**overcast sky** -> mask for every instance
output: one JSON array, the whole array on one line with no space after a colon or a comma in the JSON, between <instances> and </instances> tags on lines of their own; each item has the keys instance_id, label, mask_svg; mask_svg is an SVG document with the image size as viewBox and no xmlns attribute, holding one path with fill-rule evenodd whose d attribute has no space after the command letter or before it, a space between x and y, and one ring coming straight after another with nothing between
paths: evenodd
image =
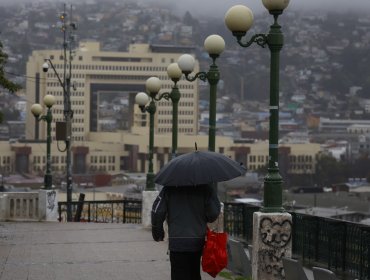
<instances>
[{"instance_id":1,"label":"overcast sky","mask_svg":"<svg viewBox=\"0 0 370 280\"><path fill-rule=\"evenodd\" d=\"M179 0L120 0L123 2L130 2L135 1L139 2L161 4L169 6L174 9L182 16L186 11L190 11L194 16L207 15L214 17L223 17L226 11L232 6L238 4L246 5L252 9L255 14L266 11L262 4L262 0ZM314 10L332 10L344 12L355 10L366 13L370 13L370 0L291 0L288 9L293 10L306 10L312 13ZM0 0L0 5L21 2L39 2L39 0ZM65 2L69 5L70 3L78 0L68 0ZM97 0L101 2L105 0Z\"/></svg>"},{"instance_id":2,"label":"overcast sky","mask_svg":"<svg viewBox=\"0 0 370 280\"><path fill-rule=\"evenodd\" d=\"M242 4L251 8L254 13L265 11L261 0L186 0L182 1L170 0L137 0L139 1L149 3L153 2L158 3L165 3L171 5L176 5L176 8L182 13L188 10L192 13L197 14L207 14L215 16L223 16L230 7L237 4ZM291 0L288 8L293 10L302 9L309 10L309 11L325 9L326 10L338 10L344 12L349 11L354 9L365 12L370 12L370 0Z\"/></svg>"}]
</instances>

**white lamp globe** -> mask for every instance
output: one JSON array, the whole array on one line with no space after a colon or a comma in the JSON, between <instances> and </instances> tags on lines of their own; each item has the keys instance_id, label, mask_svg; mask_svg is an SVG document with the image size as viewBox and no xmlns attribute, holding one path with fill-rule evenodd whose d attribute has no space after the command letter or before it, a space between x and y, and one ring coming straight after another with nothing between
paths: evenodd
<instances>
[{"instance_id":1,"label":"white lamp globe","mask_svg":"<svg viewBox=\"0 0 370 280\"><path fill-rule=\"evenodd\" d=\"M47 106L49 108L51 108L55 103L55 97L52 95L48 94L47 96L46 94L43 100L43 101L46 107Z\"/></svg>"},{"instance_id":2,"label":"white lamp globe","mask_svg":"<svg viewBox=\"0 0 370 280\"><path fill-rule=\"evenodd\" d=\"M267 10L272 11L276 10L277 11L281 11L285 9L289 4L290 0L262 0L263 5L264 5Z\"/></svg>"},{"instance_id":3,"label":"white lamp globe","mask_svg":"<svg viewBox=\"0 0 370 280\"><path fill-rule=\"evenodd\" d=\"M36 117L40 116L43 110L42 106L40 104L36 103L31 106L31 110L32 114Z\"/></svg>"},{"instance_id":4,"label":"white lamp globe","mask_svg":"<svg viewBox=\"0 0 370 280\"><path fill-rule=\"evenodd\" d=\"M228 29L233 32L241 32L245 33L250 29L253 24L254 17L252 12L251 9L243 5L235 5L228 10L225 15L225 23Z\"/></svg>"},{"instance_id":5,"label":"white lamp globe","mask_svg":"<svg viewBox=\"0 0 370 280\"><path fill-rule=\"evenodd\" d=\"M44 72L47 72L49 68L49 64L46 62L44 62L42 66Z\"/></svg>"},{"instance_id":6,"label":"white lamp globe","mask_svg":"<svg viewBox=\"0 0 370 280\"><path fill-rule=\"evenodd\" d=\"M224 51L225 47L225 42L223 38L220 36L215 34L207 37L204 42L204 46L207 52L211 55L218 55L222 53Z\"/></svg>"},{"instance_id":7,"label":"white lamp globe","mask_svg":"<svg viewBox=\"0 0 370 280\"><path fill-rule=\"evenodd\" d=\"M182 72L178 64L176 63L171 63L167 68L167 72L168 76L172 79L177 79L177 80L181 78L182 74Z\"/></svg>"},{"instance_id":8,"label":"white lamp globe","mask_svg":"<svg viewBox=\"0 0 370 280\"><path fill-rule=\"evenodd\" d=\"M161 86L161 82L159 78L155 77L150 77L146 82L146 90L151 94L157 94L160 90Z\"/></svg>"},{"instance_id":9,"label":"white lamp globe","mask_svg":"<svg viewBox=\"0 0 370 280\"><path fill-rule=\"evenodd\" d=\"M144 92L140 92L136 94L135 99L135 103L139 105L140 106L145 106L149 101L149 96Z\"/></svg>"},{"instance_id":10,"label":"white lamp globe","mask_svg":"<svg viewBox=\"0 0 370 280\"><path fill-rule=\"evenodd\" d=\"M188 74L192 72L195 66L195 61L194 57L189 54L184 54L180 56L177 63L183 73Z\"/></svg>"}]
</instances>

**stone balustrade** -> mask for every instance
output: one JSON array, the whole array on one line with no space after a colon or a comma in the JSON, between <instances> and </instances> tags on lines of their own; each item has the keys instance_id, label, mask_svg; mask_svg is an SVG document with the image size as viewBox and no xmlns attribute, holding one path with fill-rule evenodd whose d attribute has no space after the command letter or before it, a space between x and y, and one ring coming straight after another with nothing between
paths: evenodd
<instances>
[{"instance_id":1,"label":"stone balustrade","mask_svg":"<svg viewBox=\"0 0 370 280\"><path fill-rule=\"evenodd\" d=\"M0 221L58 221L58 208L57 191L53 190L37 190L39 191L27 192L5 192L0 195Z\"/></svg>"}]
</instances>

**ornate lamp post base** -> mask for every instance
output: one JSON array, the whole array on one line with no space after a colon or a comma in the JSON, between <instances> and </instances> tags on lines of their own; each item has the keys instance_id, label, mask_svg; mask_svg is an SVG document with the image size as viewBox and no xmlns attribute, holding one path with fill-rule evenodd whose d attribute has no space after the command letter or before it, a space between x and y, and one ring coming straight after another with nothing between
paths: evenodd
<instances>
[{"instance_id":1,"label":"ornate lamp post base","mask_svg":"<svg viewBox=\"0 0 370 280\"><path fill-rule=\"evenodd\" d=\"M148 172L146 176L146 190L153 191L155 190L154 187L155 186L154 181L155 174L152 172Z\"/></svg>"},{"instance_id":2,"label":"ornate lamp post base","mask_svg":"<svg viewBox=\"0 0 370 280\"><path fill-rule=\"evenodd\" d=\"M45 189L52 189L52 174L45 174L44 177L44 185Z\"/></svg>"},{"instance_id":3,"label":"ornate lamp post base","mask_svg":"<svg viewBox=\"0 0 370 280\"><path fill-rule=\"evenodd\" d=\"M274 213L275 212L285 212L284 208L282 206L282 185L283 183L281 175L279 173L277 168L269 168L269 173L265 176L264 181L264 205L261 210L261 212L270 212Z\"/></svg>"},{"instance_id":4,"label":"ornate lamp post base","mask_svg":"<svg viewBox=\"0 0 370 280\"><path fill-rule=\"evenodd\" d=\"M284 279L283 274L283 270L282 257L291 257L292 245L292 216L288 213L269 213L255 212L253 218L253 235L252 272L252 279L258 279L271 280Z\"/></svg>"}]
</instances>

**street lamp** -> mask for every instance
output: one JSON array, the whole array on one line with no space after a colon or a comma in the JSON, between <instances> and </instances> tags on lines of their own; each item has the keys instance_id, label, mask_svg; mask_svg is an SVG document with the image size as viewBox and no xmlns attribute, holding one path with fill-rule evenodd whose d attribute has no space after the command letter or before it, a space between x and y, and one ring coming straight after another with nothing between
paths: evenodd
<instances>
[{"instance_id":1,"label":"street lamp","mask_svg":"<svg viewBox=\"0 0 370 280\"><path fill-rule=\"evenodd\" d=\"M172 105L172 148L171 159L175 157L176 157L177 151L178 137L178 104L181 97L181 95L177 85L177 83L180 79L182 75L182 72L177 63L171 63L167 68L167 73L171 80L172 80L174 84L170 93L162 93L160 97L157 100L164 98L167 100L171 99Z\"/></svg>"},{"instance_id":2,"label":"street lamp","mask_svg":"<svg viewBox=\"0 0 370 280\"><path fill-rule=\"evenodd\" d=\"M43 109L41 105L37 103L32 105L31 107L31 111L37 121L42 121L40 120L46 121L47 125L47 153L46 168L46 172L44 178L44 188L47 189L51 189L52 187L51 161L51 130L52 114L51 109L52 107L55 103L55 97L51 95L45 95L45 96L43 100L44 105L47 107L47 114L45 115L41 115L43 110Z\"/></svg>"},{"instance_id":3,"label":"street lamp","mask_svg":"<svg viewBox=\"0 0 370 280\"><path fill-rule=\"evenodd\" d=\"M153 162L154 136L154 117L156 110L156 105L155 103L156 97L161 87L161 81L156 77L152 77L146 80L146 91L149 93L141 92L137 93L135 98L135 102L139 105L139 107L143 113L148 112L150 117L150 121L149 126L150 124L149 141L149 159L148 157L149 165L146 183L146 190L154 190L154 183ZM150 102L148 106L145 105L149 102L150 98Z\"/></svg>"},{"instance_id":4,"label":"street lamp","mask_svg":"<svg viewBox=\"0 0 370 280\"><path fill-rule=\"evenodd\" d=\"M270 68L270 103L269 109L270 113L269 136L269 154L268 173L264 179L264 204L260 212L253 213L253 250L252 257L254 261L252 268L252 279L284 279L283 270L283 264L280 256L291 257L292 235L292 218L290 214L285 212L282 206L282 178L279 173L278 162L279 102L279 68L280 52L283 46L283 35L281 31L281 27L277 21L279 16L288 5L290 0L262 0L263 4L274 18L274 23L270 26L270 30L268 34L254 34L249 41L242 42L242 39L253 24L253 13L248 7L241 5L237 5L229 9L225 16L225 24L236 38L239 45L246 48L255 43L263 48L267 45L270 50L271 55Z\"/></svg>"},{"instance_id":5,"label":"street lamp","mask_svg":"<svg viewBox=\"0 0 370 280\"><path fill-rule=\"evenodd\" d=\"M177 85L177 83L180 79L182 75L182 72L177 63L171 63L167 68L167 73L170 78L174 84L172 88L171 92L167 92L163 93L159 96L157 96L160 90L161 86L161 82L158 78L154 77L149 78L146 82L146 90L149 94L142 92L140 92L136 95L135 100L142 112L148 112L150 115L150 123L149 146L149 167L147 175L147 181L146 190L154 190L154 181L153 165L154 133L154 117L156 110L156 101L160 101L163 98L167 100L171 99L173 108L172 113L172 151L171 158L176 157L177 150L178 118L178 105L181 95ZM146 105L149 101L151 99L150 103L147 107Z\"/></svg>"},{"instance_id":6,"label":"street lamp","mask_svg":"<svg viewBox=\"0 0 370 280\"><path fill-rule=\"evenodd\" d=\"M279 108L279 70L280 52L283 46L283 34L280 26L277 21L279 16L288 5L290 0L262 0L263 4L269 12L274 18L274 23L270 26L270 30L268 34L256 34L252 36L250 40L242 43L242 39L253 24L253 13L248 7L241 5L237 5L230 8L225 15L225 24L236 38L239 45L246 48L255 43L264 48L267 44L271 54L270 69L270 101L269 148L269 158L268 173L264 180L264 205L262 209L263 212L283 212L282 201L282 178L279 173L278 162Z\"/></svg>"},{"instance_id":7,"label":"street lamp","mask_svg":"<svg viewBox=\"0 0 370 280\"><path fill-rule=\"evenodd\" d=\"M216 109L217 89L217 85L220 79L220 73L218 67L215 62L216 60L223 51L225 47L225 41L221 36L217 35L210 35L205 39L204 44L205 48L212 60L212 63L208 72L198 72L192 77L189 76L193 71L195 65L195 61L194 57L188 54L185 54L179 57L178 64L180 68L184 74L187 81L193 82L197 79L204 81L208 81L210 88L210 94L209 117L209 136L208 151L215 151L216 122Z\"/></svg>"}]
</instances>

